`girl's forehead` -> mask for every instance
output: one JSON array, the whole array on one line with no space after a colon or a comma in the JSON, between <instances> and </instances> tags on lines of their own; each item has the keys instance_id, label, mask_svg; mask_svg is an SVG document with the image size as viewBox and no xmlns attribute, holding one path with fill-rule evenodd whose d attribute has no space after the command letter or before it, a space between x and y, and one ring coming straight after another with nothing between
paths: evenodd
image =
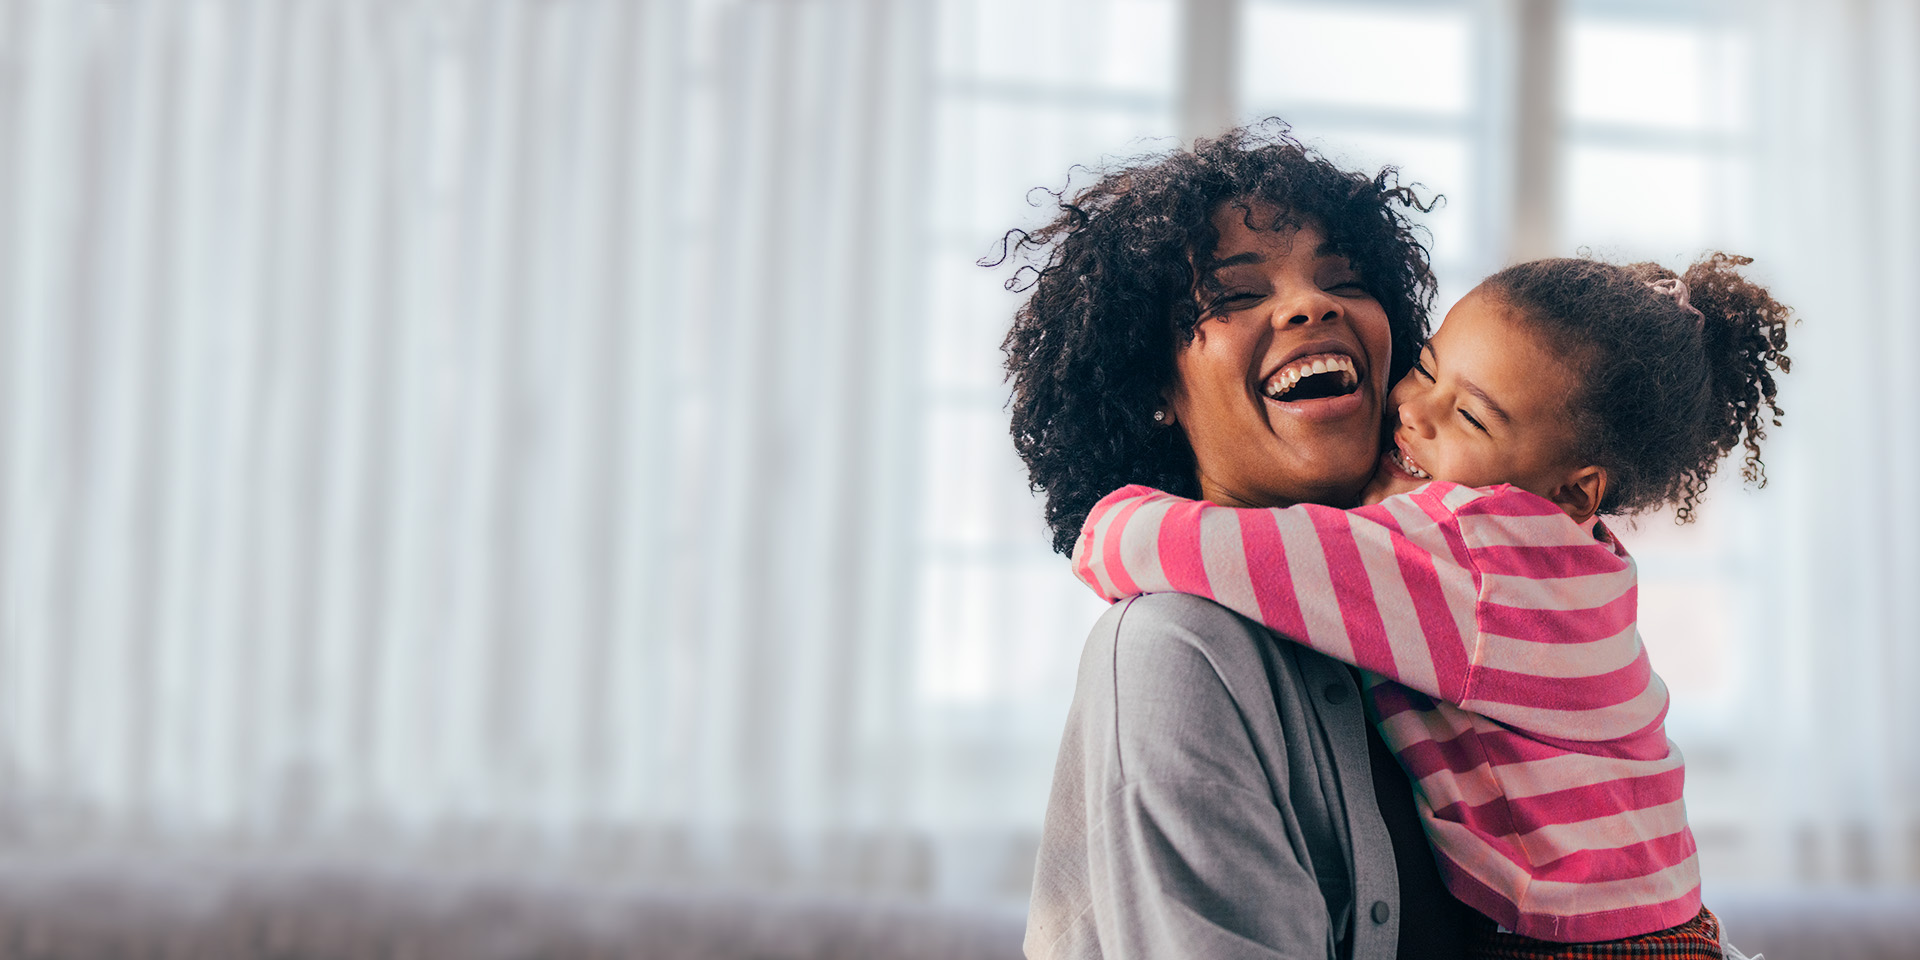
<instances>
[{"instance_id":1,"label":"girl's forehead","mask_svg":"<svg viewBox=\"0 0 1920 960\"><path fill-rule=\"evenodd\" d=\"M1471 290L1451 307L1431 338L1438 341L1451 327L1456 335L1495 336L1522 341L1527 345L1542 350L1546 349L1544 341L1528 322L1521 311L1495 292L1481 286Z\"/></svg>"},{"instance_id":2,"label":"girl's forehead","mask_svg":"<svg viewBox=\"0 0 1920 960\"><path fill-rule=\"evenodd\" d=\"M1574 374L1570 366L1551 347L1547 339L1517 309L1500 298L1478 289L1469 293L1454 306L1427 345L1440 368L1439 374L1456 379L1489 397L1516 421L1538 417L1564 418L1566 400L1573 392Z\"/></svg>"}]
</instances>

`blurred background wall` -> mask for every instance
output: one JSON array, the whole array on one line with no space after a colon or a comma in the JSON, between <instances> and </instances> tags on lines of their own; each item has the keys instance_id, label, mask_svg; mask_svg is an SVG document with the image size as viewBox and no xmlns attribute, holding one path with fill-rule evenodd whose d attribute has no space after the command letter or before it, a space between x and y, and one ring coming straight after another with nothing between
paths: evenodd
<instances>
[{"instance_id":1,"label":"blurred background wall","mask_svg":"<svg viewBox=\"0 0 1920 960\"><path fill-rule=\"evenodd\" d=\"M1425 219L1442 285L1437 317L1481 276L1516 258L1577 251L1680 265L1709 248L1744 252L1802 316L1763 493L1725 473L1694 527L1652 517L1627 537L1642 565L1645 639L1670 688L1708 887L1920 884L1920 540L1916 277L1920 277L1920 8L1913 0L1351 0L333 0L0 0L0 855L367 860L631 879L1021 902L1081 639L1101 608L1052 553L1006 434L998 343L1018 298L976 263L1008 227L1034 224L1072 171L1271 115L1344 164L1393 165L1446 201Z\"/></svg>"}]
</instances>

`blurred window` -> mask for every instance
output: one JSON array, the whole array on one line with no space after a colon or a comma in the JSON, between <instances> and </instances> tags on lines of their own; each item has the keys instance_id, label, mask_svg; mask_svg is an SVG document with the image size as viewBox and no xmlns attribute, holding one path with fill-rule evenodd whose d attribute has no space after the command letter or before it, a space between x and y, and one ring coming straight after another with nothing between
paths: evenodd
<instances>
[{"instance_id":1,"label":"blurred window","mask_svg":"<svg viewBox=\"0 0 1920 960\"><path fill-rule=\"evenodd\" d=\"M1488 15L1471 2L1442 2L1425 4L1301 2L1293 0L1249 0L1240 38L1240 116L1249 119L1277 116L1294 125L1297 135L1344 166L1372 170L1388 165L1397 166L1402 183L1415 184L1423 197L1445 196L1441 206L1417 219L1431 232L1434 265L1442 286L1436 317L1488 270L1497 236L1482 220L1495 209L1485 199L1497 184L1498 145L1486 133L1491 118L1489 86L1499 80L1485 49L1490 30Z\"/></svg>"},{"instance_id":2,"label":"blurred window","mask_svg":"<svg viewBox=\"0 0 1920 960\"><path fill-rule=\"evenodd\" d=\"M917 684L928 763L927 817L979 816L1030 834L1040 817L1082 641L1105 605L1072 578L1065 559L1051 551L1039 499L1030 493L1007 431L1007 389L999 344L1023 295L1004 289L1014 263L987 270L975 262L998 254L1005 230L1042 224L1054 211L1052 191L1085 184L1101 161L1173 148L1179 4L1173 0L1126 0L1037 4L1007 0L945 0L939 7L931 183L939 184L925 250L924 487L917 617Z\"/></svg>"},{"instance_id":3,"label":"blurred window","mask_svg":"<svg viewBox=\"0 0 1920 960\"><path fill-rule=\"evenodd\" d=\"M1706 11L1685 7L1660 15L1615 11L1603 4L1575 5L1566 29L1563 83L1566 120L1566 200L1563 237L1567 246L1676 264L1714 246L1751 243L1751 228L1742 215L1752 179L1751 158L1746 142L1749 121L1748 40L1741 32Z\"/></svg>"},{"instance_id":4,"label":"blurred window","mask_svg":"<svg viewBox=\"0 0 1920 960\"><path fill-rule=\"evenodd\" d=\"M1563 41L1564 148L1562 246L1619 261L1653 260L1680 270L1708 250L1752 251L1753 232L1743 199L1752 195L1748 37L1708 5L1684 4L1658 9L1639 5L1571 4ZM1737 463L1723 463L1698 522L1676 527L1669 510L1641 520L1621 532L1641 572L1641 630L1651 656L1675 697L1669 727L1681 743L1705 747L1728 736L1737 681L1736 636L1752 636L1764 626L1750 621L1760 578L1741 557L1742 530L1759 519L1741 485Z\"/></svg>"}]
</instances>

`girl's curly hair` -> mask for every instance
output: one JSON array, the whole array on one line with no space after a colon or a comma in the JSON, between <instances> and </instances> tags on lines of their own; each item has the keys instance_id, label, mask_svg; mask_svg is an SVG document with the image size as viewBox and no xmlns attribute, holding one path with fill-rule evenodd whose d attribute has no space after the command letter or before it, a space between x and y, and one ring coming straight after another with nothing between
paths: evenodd
<instances>
[{"instance_id":1,"label":"girl's curly hair","mask_svg":"<svg viewBox=\"0 0 1920 960\"><path fill-rule=\"evenodd\" d=\"M1070 553L1084 518L1100 497L1128 483L1142 483L1194 498L1199 495L1194 458L1182 430L1158 427L1151 418L1173 378L1175 352L1192 338L1200 310L1194 265L1209 263L1219 238L1210 218L1227 204L1240 208L1251 227L1271 230L1313 223L1354 266L1389 318L1392 352L1389 383L1406 373L1424 335L1435 285L1425 245L1417 239L1406 208L1430 209L1390 166L1373 175L1342 170L1292 138L1286 125L1275 120L1196 142L1194 149L1137 159L1102 171L1095 183L1070 195L1052 192L1058 215L1039 229L1006 233L998 256L980 262L996 268L1013 259L1022 263L1005 285L1012 291L1031 290L1002 345L1013 390L1011 432L1033 489L1046 495L1045 515L1056 551ZM1253 204L1262 200L1280 212L1275 223L1253 223Z\"/></svg>"},{"instance_id":2,"label":"girl's curly hair","mask_svg":"<svg viewBox=\"0 0 1920 960\"><path fill-rule=\"evenodd\" d=\"M1609 482L1599 512L1611 515L1634 514L1672 504L1681 523L1690 521L1706 485L1723 457L1744 443L1743 479L1763 486L1766 480L1759 447L1768 424L1780 424L1775 374L1790 370L1785 338L1792 311L1738 271L1750 258L1714 252L1678 274L1655 263L1613 264L1587 259L1544 259L1509 267L1484 281L1482 288L1512 304L1568 358L1581 388L1570 404L1582 460L1606 468ZM1655 282L1681 279L1694 312Z\"/></svg>"}]
</instances>

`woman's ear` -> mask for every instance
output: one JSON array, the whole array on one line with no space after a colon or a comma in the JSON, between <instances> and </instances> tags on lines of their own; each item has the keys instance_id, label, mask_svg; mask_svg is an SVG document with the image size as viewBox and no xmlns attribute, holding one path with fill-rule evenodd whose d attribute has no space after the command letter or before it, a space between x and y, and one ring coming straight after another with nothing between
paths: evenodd
<instances>
[{"instance_id":1,"label":"woman's ear","mask_svg":"<svg viewBox=\"0 0 1920 960\"><path fill-rule=\"evenodd\" d=\"M1177 408L1178 398L1177 384L1161 390L1161 403L1154 411L1152 416L1156 425L1166 427L1174 426L1177 421Z\"/></svg>"},{"instance_id":2,"label":"woman's ear","mask_svg":"<svg viewBox=\"0 0 1920 960\"><path fill-rule=\"evenodd\" d=\"M1607 474L1604 468L1589 465L1575 470L1558 486L1549 493L1547 498L1562 508L1570 518L1579 523L1584 523L1597 513L1604 498L1607 486Z\"/></svg>"}]
</instances>

